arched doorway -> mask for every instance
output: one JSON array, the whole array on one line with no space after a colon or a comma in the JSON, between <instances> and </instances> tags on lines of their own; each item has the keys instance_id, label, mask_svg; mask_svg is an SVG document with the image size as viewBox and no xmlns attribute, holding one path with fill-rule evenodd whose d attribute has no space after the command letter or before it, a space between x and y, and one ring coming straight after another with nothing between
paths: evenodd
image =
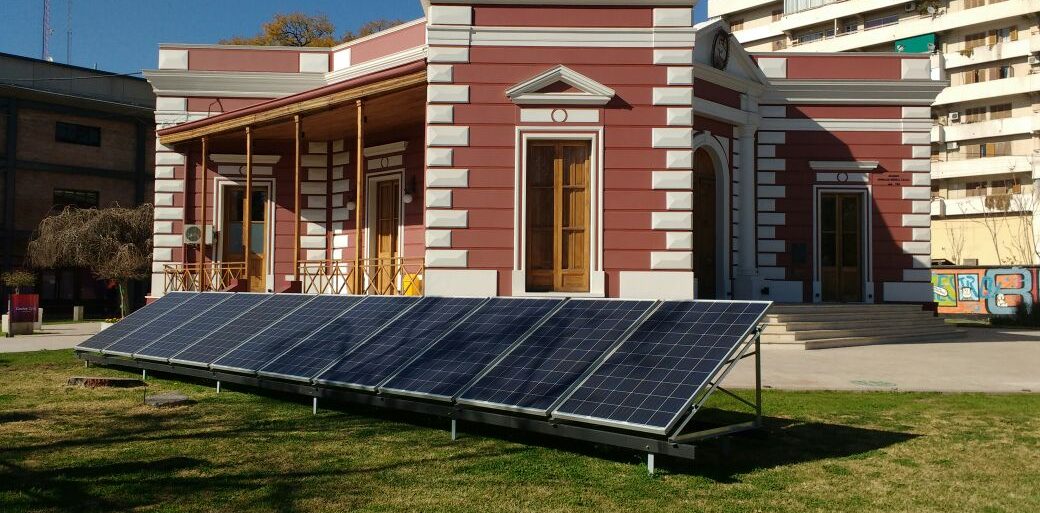
<instances>
[{"instance_id":1,"label":"arched doorway","mask_svg":"<svg viewBox=\"0 0 1040 513\"><path fill-rule=\"evenodd\" d=\"M701 148L695 151L694 160L693 185L693 268L697 284L697 298L702 299L718 299L716 267L717 241L717 208L716 171L713 159L706 149Z\"/></svg>"}]
</instances>

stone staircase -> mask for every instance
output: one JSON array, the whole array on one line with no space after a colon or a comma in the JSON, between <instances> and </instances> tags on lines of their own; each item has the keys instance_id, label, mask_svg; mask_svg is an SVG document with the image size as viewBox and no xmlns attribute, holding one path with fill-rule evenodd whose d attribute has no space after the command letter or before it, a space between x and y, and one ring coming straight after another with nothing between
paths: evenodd
<instances>
[{"instance_id":1,"label":"stone staircase","mask_svg":"<svg viewBox=\"0 0 1040 513\"><path fill-rule=\"evenodd\" d=\"M810 349L817 349L891 343L929 341L940 341L963 336L965 331L945 324L943 320L924 310L918 305L882 304L839 304L787 305L781 304L772 306L766 317L761 343L794 345Z\"/></svg>"}]
</instances>

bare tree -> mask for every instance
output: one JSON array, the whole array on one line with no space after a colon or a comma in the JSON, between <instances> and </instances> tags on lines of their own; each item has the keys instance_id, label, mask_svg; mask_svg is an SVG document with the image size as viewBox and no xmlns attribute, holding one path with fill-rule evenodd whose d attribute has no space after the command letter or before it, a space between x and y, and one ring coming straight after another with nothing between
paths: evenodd
<instances>
[{"instance_id":1,"label":"bare tree","mask_svg":"<svg viewBox=\"0 0 1040 513\"><path fill-rule=\"evenodd\" d=\"M952 223L946 222L946 230L950 245L951 259L955 265L959 265L961 262L964 249L966 242L966 237L963 230L959 228Z\"/></svg>"},{"instance_id":2,"label":"bare tree","mask_svg":"<svg viewBox=\"0 0 1040 513\"><path fill-rule=\"evenodd\" d=\"M129 315L130 303L128 289L129 281L146 278L150 271L152 251L153 206L146 204L132 209L116 207L101 209L82 209L67 207L60 213L47 217L41 222L28 247L28 260L31 265L38 268L80 267L89 269L97 279L117 281L119 288L121 315Z\"/></svg>"}]
</instances>

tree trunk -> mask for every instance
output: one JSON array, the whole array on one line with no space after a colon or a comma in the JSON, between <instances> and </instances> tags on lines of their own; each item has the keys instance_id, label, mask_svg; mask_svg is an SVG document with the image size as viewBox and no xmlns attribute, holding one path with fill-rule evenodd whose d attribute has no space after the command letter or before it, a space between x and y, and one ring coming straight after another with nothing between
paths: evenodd
<instances>
[{"instance_id":1,"label":"tree trunk","mask_svg":"<svg viewBox=\"0 0 1040 513\"><path fill-rule=\"evenodd\" d=\"M120 299L120 307L121 317L124 318L130 314L130 307L131 309L128 287L128 282L125 278L118 281L118 287Z\"/></svg>"}]
</instances>

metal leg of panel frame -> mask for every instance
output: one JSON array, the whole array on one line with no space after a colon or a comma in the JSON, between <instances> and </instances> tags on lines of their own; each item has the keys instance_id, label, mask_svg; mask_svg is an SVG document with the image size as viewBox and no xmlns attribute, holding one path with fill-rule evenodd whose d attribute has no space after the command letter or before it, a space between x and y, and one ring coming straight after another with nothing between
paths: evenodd
<instances>
[{"instance_id":1,"label":"metal leg of panel frame","mask_svg":"<svg viewBox=\"0 0 1040 513\"><path fill-rule=\"evenodd\" d=\"M90 366L90 362L88 360L84 360L84 366L85 368L89 368Z\"/></svg>"},{"instance_id":2,"label":"metal leg of panel frame","mask_svg":"<svg viewBox=\"0 0 1040 513\"><path fill-rule=\"evenodd\" d=\"M219 381L216 381L216 392L218 395L221 391L221 381L217 380Z\"/></svg>"},{"instance_id":3,"label":"metal leg of panel frame","mask_svg":"<svg viewBox=\"0 0 1040 513\"><path fill-rule=\"evenodd\" d=\"M451 419L451 440L456 442L457 438L457 420L455 419Z\"/></svg>"},{"instance_id":4,"label":"metal leg of panel frame","mask_svg":"<svg viewBox=\"0 0 1040 513\"><path fill-rule=\"evenodd\" d=\"M312 402L312 413L313 415L317 415L318 405L318 397L313 397Z\"/></svg>"},{"instance_id":5,"label":"metal leg of panel frame","mask_svg":"<svg viewBox=\"0 0 1040 513\"><path fill-rule=\"evenodd\" d=\"M147 378L147 369L142 369L142 380L146 380Z\"/></svg>"},{"instance_id":6,"label":"metal leg of panel frame","mask_svg":"<svg viewBox=\"0 0 1040 513\"><path fill-rule=\"evenodd\" d=\"M760 342L762 330L760 326L756 331L754 342L755 346L755 395L756 415L755 424L756 428L761 428L763 424L762 421L762 388L761 365L761 342Z\"/></svg>"},{"instance_id":7,"label":"metal leg of panel frame","mask_svg":"<svg viewBox=\"0 0 1040 513\"><path fill-rule=\"evenodd\" d=\"M655 457L654 453L648 453L647 458L647 469L649 475L654 475L655 471Z\"/></svg>"}]
</instances>

